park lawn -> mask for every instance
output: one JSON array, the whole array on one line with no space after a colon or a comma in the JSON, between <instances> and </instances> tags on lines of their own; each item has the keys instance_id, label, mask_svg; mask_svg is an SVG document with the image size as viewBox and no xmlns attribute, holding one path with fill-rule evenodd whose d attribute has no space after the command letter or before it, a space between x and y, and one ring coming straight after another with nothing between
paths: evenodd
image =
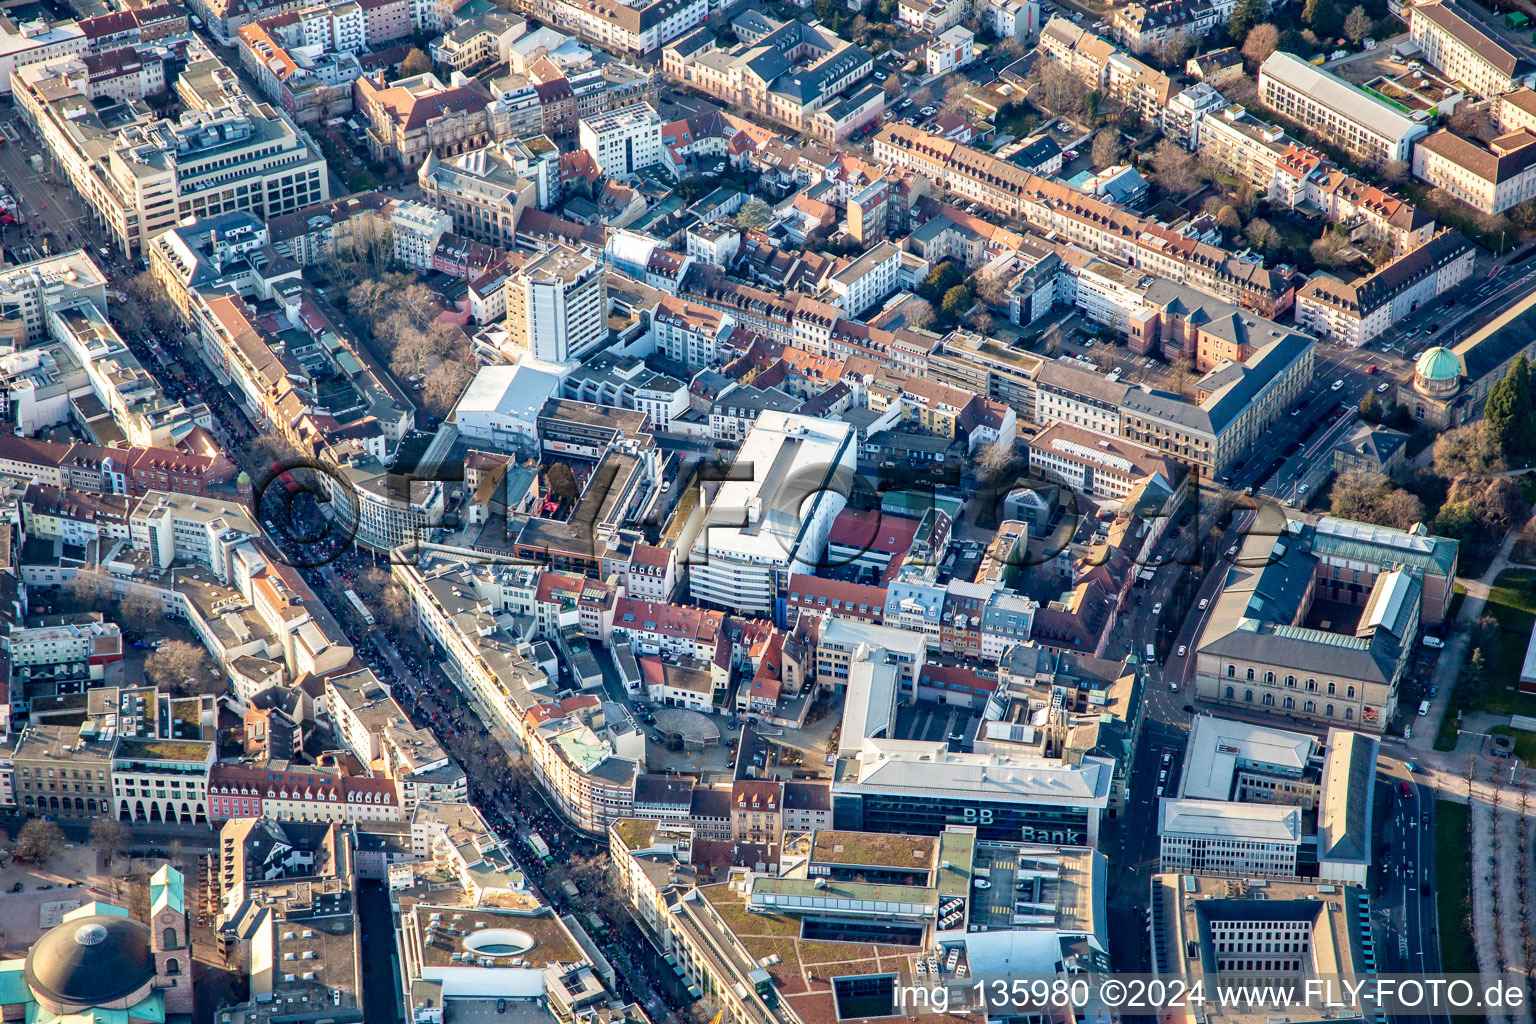
<instances>
[{"instance_id":1,"label":"park lawn","mask_svg":"<svg viewBox=\"0 0 1536 1024\"><path fill-rule=\"evenodd\" d=\"M1468 805L1441 800L1436 803L1434 815L1435 828L1434 847L1438 931L1441 948L1441 968L1444 973L1477 973L1476 951L1466 924L1466 903L1469 892L1467 849Z\"/></svg>"},{"instance_id":2,"label":"park lawn","mask_svg":"<svg viewBox=\"0 0 1536 1024\"><path fill-rule=\"evenodd\" d=\"M1536 618L1536 569L1510 568L1498 575L1482 612L1497 619L1502 627L1493 652L1484 652L1490 655L1488 670L1492 683L1482 697L1471 706L1459 710L1484 710L1504 714L1536 715L1536 694L1521 694L1515 690Z\"/></svg>"},{"instance_id":3,"label":"park lawn","mask_svg":"<svg viewBox=\"0 0 1536 1024\"><path fill-rule=\"evenodd\" d=\"M1515 755L1529 766L1536 765L1536 733L1524 730L1518 730L1508 726L1497 726L1487 730L1491 734L1513 737Z\"/></svg>"}]
</instances>

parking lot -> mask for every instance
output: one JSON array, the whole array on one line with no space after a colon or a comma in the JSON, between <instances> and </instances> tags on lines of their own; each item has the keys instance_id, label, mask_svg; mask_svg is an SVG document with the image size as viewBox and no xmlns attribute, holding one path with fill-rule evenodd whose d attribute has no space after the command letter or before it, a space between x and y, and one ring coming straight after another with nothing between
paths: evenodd
<instances>
[{"instance_id":1,"label":"parking lot","mask_svg":"<svg viewBox=\"0 0 1536 1024\"><path fill-rule=\"evenodd\" d=\"M922 741L950 740L952 749L971 750L976 721L981 717L980 712L970 708L927 701L919 701L915 704L902 706L898 710L894 732L895 738Z\"/></svg>"}]
</instances>

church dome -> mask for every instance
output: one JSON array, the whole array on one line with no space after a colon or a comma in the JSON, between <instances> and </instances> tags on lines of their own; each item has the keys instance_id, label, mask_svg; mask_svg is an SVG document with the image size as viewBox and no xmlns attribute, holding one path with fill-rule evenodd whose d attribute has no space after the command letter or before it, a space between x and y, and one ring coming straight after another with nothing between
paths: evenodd
<instances>
[{"instance_id":1,"label":"church dome","mask_svg":"<svg viewBox=\"0 0 1536 1024\"><path fill-rule=\"evenodd\" d=\"M48 931L34 944L25 961L25 975L30 988L39 999L48 1003L85 1008L108 1007L147 988L155 973L148 927L125 916L94 915L69 920Z\"/></svg>"}]
</instances>

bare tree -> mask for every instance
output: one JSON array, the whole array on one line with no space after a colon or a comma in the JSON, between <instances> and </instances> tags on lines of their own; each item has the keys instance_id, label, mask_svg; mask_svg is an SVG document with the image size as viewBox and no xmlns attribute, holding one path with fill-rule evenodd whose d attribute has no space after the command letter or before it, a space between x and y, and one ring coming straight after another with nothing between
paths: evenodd
<instances>
[{"instance_id":1,"label":"bare tree","mask_svg":"<svg viewBox=\"0 0 1536 1024\"><path fill-rule=\"evenodd\" d=\"M1453 480L1459 477L1483 475L1502 470L1505 464L1484 419L1440 434L1434 443L1432 451L1432 466L1438 475Z\"/></svg>"},{"instance_id":2,"label":"bare tree","mask_svg":"<svg viewBox=\"0 0 1536 1024\"><path fill-rule=\"evenodd\" d=\"M221 693L225 688L225 682L220 673L216 672L205 650L198 646L184 641L169 641L152 653L145 663L145 674L154 683L179 695L188 694Z\"/></svg>"},{"instance_id":3,"label":"bare tree","mask_svg":"<svg viewBox=\"0 0 1536 1024\"><path fill-rule=\"evenodd\" d=\"M1354 248L1347 237L1332 230L1326 230L1319 239L1313 242L1310 247L1310 252L1314 261L1320 266L1332 268L1345 265L1353 260Z\"/></svg>"},{"instance_id":4,"label":"bare tree","mask_svg":"<svg viewBox=\"0 0 1536 1024\"><path fill-rule=\"evenodd\" d=\"M98 817L92 824L90 831L91 846L103 857L110 873L117 856L127 845L130 839L130 833L126 826L114 817Z\"/></svg>"},{"instance_id":5,"label":"bare tree","mask_svg":"<svg viewBox=\"0 0 1536 1024\"><path fill-rule=\"evenodd\" d=\"M141 592L134 592L126 595L118 605L117 616L121 626L134 634L143 635L147 634L159 625L164 616L163 608L159 600Z\"/></svg>"},{"instance_id":6,"label":"bare tree","mask_svg":"<svg viewBox=\"0 0 1536 1024\"><path fill-rule=\"evenodd\" d=\"M39 818L29 820L23 825L12 852L15 860L42 867L62 851L66 843L62 829L54 822Z\"/></svg>"},{"instance_id":7,"label":"bare tree","mask_svg":"<svg viewBox=\"0 0 1536 1024\"><path fill-rule=\"evenodd\" d=\"M1346 35L1353 41L1358 44L1370 35L1373 29L1373 21L1362 6L1356 5L1349 13L1345 20L1344 27Z\"/></svg>"},{"instance_id":8,"label":"bare tree","mask_svg":"<svg viewBox=\"0 0 1536 1024\"><path fill-rule=\"evenodd\" d=\"M1039 69L1039 81L1033 99L1051 113L1059 116L1080 117L1086 114L1086 91L1083 83L1061 64L1050 60L1040 60L1037 65Z\"/></svg>"},{"instance_id":9,"label":"bare tree","mask_svg":"<svg viewBox=\"0 0 1536 1024\"><path fill-rule=\"evenodd\" d=\"M1262 253L1275 243L1278 234L1269 222L1261 218L1253 218L1248 223L1245 229L1245 235L1250 243Z\"/></svg>"},{"instance_id":10,"label":"bare tree","mask_svg":"<svg viewBox=\"0 0 1536 1024\"><path fill-rule=\"evenodd\" d=\"M1188 196L1198 190L1203 184L1196 159L1193 155L1171 140L1163 139L1154 148L1151 159L1154 170L1153 178L1164 191L1177 196Z\"/></svg>"},{"instance_id":11,"label":"bare tree","mask_svg":"<svg viewBox=\"0 0 1536 1024\"><path fill-rule=\"evenodd\" d=\"M1269 58L1278 49L1280 34L1276 26L1267 22L1256 26L1251 30L1242 47L1242 55L1256 67Z\"/></svg>"},{"instance_id":12,"label":"bare tree","mask_svg":"<svg viewBox=\"0 0 1536 1024\"><path fill-rule=\"evenodd\" d=\"M1126 148L1115 128L1101 128L1096 134L1092 145L1091 154L1093 164L1096 169L1102 169L1116 165L1124 158Z\"/></svg>"},{"instance_id":13,"label":"bare tree","mask_svg":"<svg viewBox=\"0 0 1536 1024\"><path fill-rule=\"evenodd\" d=\"M112 599L112 590L102 570L80 569L62 586L62 590L67 599L77 606L87 609L98 609Z\"/></svg>"}]
</instances>

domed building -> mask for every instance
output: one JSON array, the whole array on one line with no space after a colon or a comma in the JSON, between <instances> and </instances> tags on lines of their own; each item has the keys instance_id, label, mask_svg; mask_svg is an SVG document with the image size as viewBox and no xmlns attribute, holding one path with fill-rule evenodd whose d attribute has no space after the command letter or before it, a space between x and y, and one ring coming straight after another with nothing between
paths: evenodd
<instances>
[{"instance_id":1,"label":"domed building","mask_svg":"<svg viewBox=\"0 0 1536 1024\"><path fill-rule=\"evenodd\" d=\"M135 921L126 909L102 902L88 903L64 915L59 924L37 939L25 958L0 961L0 1014L7 1020L48 1020L57 1018L115 1020L130 1024L160 1024L178 1017L189 1018L193 1010L192 969L182 875L166 865L151 878L151 923Z\"/></svg>"},{"instance_id":2,"label":"domed building","mask_svg":"<svg viewBox=\"0 0 1536 1024\"><path fill-rule=\"evenodd\" d=\"M1423 394L1439 397L1454 393L1459 389L1462 372L1460 361L1452 351L1442 346L1428 348L1419 358L1415 367L1414 387Z\"/></svg>"},{"instance_id":3,"label":"domed building","mask_svg":"<svg viewBox=\"0 0 1536 1024\"><path fill-rule=\"evenodd\" d=\"M1409 408L1417 421L1436 427L1443 428L1453 425L1452 409L1463 387L1463 368L1460 358L1448 348L1436 346L1425 350L1416 361L1411 390L1403 393L1400 398Z\"/></svg>"}]
</instances>

